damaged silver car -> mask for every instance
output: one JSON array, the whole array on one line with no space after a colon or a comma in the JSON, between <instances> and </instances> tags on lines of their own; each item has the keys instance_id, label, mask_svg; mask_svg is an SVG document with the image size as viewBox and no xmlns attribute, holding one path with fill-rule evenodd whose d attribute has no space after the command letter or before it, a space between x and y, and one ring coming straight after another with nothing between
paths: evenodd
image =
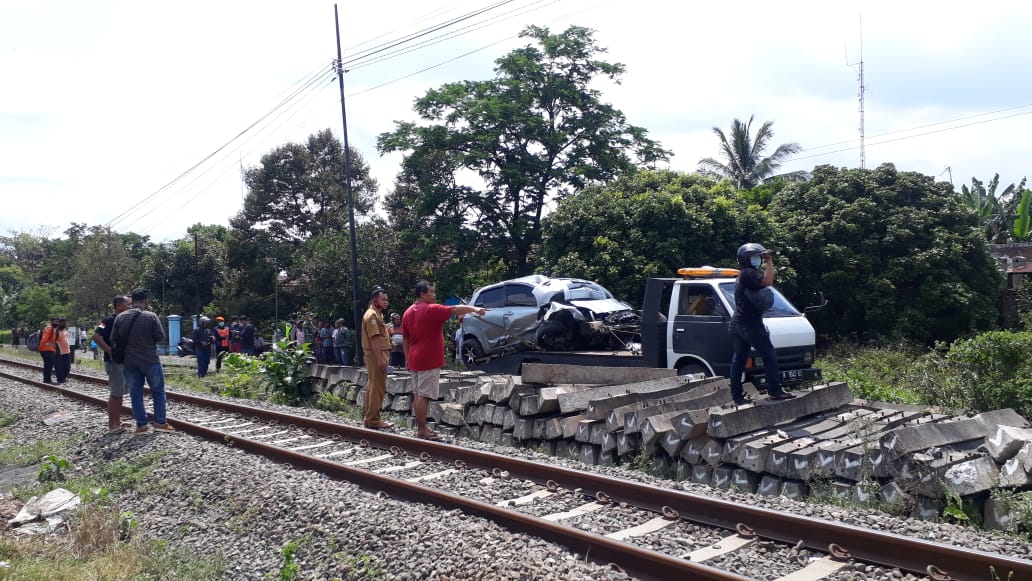
<instances>
[{"instance_id":1,"label":"damaged silver car","mask_svg":"<svg viewBox=\"0 0 1032 581\"><path fill-rule=\"evenodd\" d=\"M465 362L472 362L487 355L526 349L556 351L588 349L618 349L635 339L640 330L640 317L628 304L615 298L607 289L591 281L573 278L551 278L540 275L532 275L483 287L475 292L469 304L490 309L485 316L466 315L463 319L462 357Z\"/></svg>"}]
</instances>

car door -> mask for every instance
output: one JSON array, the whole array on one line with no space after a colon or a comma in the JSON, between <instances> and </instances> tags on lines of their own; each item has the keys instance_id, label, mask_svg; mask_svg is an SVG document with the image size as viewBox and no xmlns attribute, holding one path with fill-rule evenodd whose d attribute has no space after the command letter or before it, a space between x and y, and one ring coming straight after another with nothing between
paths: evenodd
<instances>
[{"instance_id":1,"label":"car door","mask_svg":"<svg viewBox=\"0 0 1032 581\"><path fill-rule=\"evenodd\" d=\"M489 310L483 315L468 315L463 318L463 332L477 339L486 353L494 352L508 341L508 335L504 323L504 316L506 297L506 292L503 284L494 287L481 290L474 300L473 306L482 307Z\"/></svg>"},{"instance_id":2,"label":"car door","mask_svg":"<svg viewBox=\"0 0 1032 581\"><path fill-rule=\"evenodd\" d=\"M672 361L678 361L687 356L706 362L716 375L726 375L730 360L730 348L731 342L728 335L728 324L729 318L726 307L711 285L704 283L686 283L678 285L676 294L677 310L670 328L671 337L670 341Z\"/></svg>"},{"instance_id":3,"label":"car door","mask_svg":"<svg viewBox=\"0 0 1032 581\"><path fill-rule=\"evenodd\" d=\"M535 337L538 321L538 307L536 298L533 293L533 289L530 285L521 283L509 283L505 285L506 291L506 303L502 314L504 327L508 333L510 342L528 341L533 342Z\"/></svg>"}]
</instances>

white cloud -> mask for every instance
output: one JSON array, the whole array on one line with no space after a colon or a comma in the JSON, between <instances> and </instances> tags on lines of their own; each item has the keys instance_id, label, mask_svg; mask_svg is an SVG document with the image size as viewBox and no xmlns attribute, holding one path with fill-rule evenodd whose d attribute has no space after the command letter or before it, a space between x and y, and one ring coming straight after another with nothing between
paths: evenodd
<instances>
[{"instance_id":1,"label":"white cloud","mask_svg":"<svg viewBox=\"0 0 1032 581\"><path fill-rule=\"evenodd\" d=\"M851 144L805 152L785 169L810 169L819 163L856 167L859 151L826 152L856 145L858 121L855 73L846 62L859 60L859 17L863 13L868 168L891 161L901 168L938 176L949 166L956 184L998 173L1006 184L1028 174L1027 141L1032 114L879 144L911 133L876 135L1032 102L1027 30L1032 21L1032 4L992 1L969 5L916 2L677 3L659 0L632 3L599 0L517 1L489 14L517 9L500 24L378 64L352 70L345 78L350 144L367 156L384 195L392 184L401 156L377 156L375 135L392 129L395 120L413 119L412 102L428 89L450 81L491 78L494 59L523 42L510 39L526 24L544 24L558 31L573 23L594 28L609 60L628 66L621 85L605 87L605 97L675 153L671 167L691 172L700 158L717 154L711 126L728 127L732 118L774 119L778 141L797 141L807 148L852 140ZM181 2L173 5L101 0L89 3L5 3L0 6L0 65L6 88L0 95L0 229L49 224L62 231L71 221L101 224L128 209L136 212L116 226L164 239L180 237L193 222L225 223L241 204L239 165L253 165L270 149L327 127L342 133L336 81L264 123L168 190L149 197L270 110L294 83L335 58L332 4L321 2ZM408 0L389 3L345 3L341 7L343 45L374 39L362 49L489 4L471 1L442 3L440 8ZM498 41L486 50L379 88L382 84Z\"/></svg>"}]
</instances>

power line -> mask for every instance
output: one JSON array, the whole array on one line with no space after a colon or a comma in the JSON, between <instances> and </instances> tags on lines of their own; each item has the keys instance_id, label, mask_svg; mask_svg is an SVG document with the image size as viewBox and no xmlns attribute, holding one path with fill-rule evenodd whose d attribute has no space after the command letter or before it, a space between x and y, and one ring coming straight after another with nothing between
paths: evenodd
<instances>
[{"instance_id":1,"label":"power line","mask_svg":"<svg viewBox=\"0 0 1032 581\"><path fill-rule=\"evenodd\" d=\"M399 39L393 40L360 52L356 55L352 55L346 60L342 60L342 65L347 65L368 57L390 49L410 42L414 40L464 21L494 9L500 6L511 3L516 0L501 0L495 4L465 14L447 21L404 36Z\"/></svg>"},{"instance_id":2,"label":"power line","mask_svg":"<svg viewBox=\"0 0 1032 581\"><path fill-rule=\"evenodd\" d=\"M315 77L307 81L303 86L296 90L272 109L224 144L182 173L171 181L130 208L124 211L108 222L107 226L111 228L123 221L129 216L139 211L142 206L181 180L190 173L220 152L293 99L311 85L332 70L332 64L323 66Z\"/></svg>"},{"instance_id":3,"label":"power line","mask_svg":"<svg viewBox=\"0 0 1032 581\"><path fill-rule=\"evenodd\" d=\"M962 125L944 128L932 131L890 139L873 143L868 143L867 146L874 146L919 137L940 133L947 131L1003 120L1026 115L1032 115L1032 110L1024 112ZM799 157L792 158L787 161L796 161L858 149L858 146L853 146L832 151Z\"/></svg>"},{"instance_id":4,"label":"power line","mask_svg":"<svg viewBox=\"0 0 1032 581\"><path fill-rule=\"evenodd\" d=\"M540 4L546 0L536 0L530 4L517 8L508 11L444 34L439 35L419 43L414 46L396 50L367 61L362 61L348 67L347 72L355 70L382 62L456 38L519 16L545 7L556 3L562 0L554 0L543 6L530 8L536 4ZM505 18L501 18L506 15L511 15Z\"/></svg>"}]
</instances>

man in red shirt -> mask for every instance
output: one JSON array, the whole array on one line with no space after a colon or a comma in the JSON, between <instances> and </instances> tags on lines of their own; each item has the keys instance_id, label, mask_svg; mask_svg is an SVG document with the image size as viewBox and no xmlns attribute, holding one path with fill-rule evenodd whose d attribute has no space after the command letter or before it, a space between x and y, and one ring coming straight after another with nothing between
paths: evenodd
<instances>
[{"instance_id":1,"label":"man in red shirt","mask_svg":"<svg viewBox=\"0 0 1032 581\"><path fill-rule=\"evenodd\" d=\"M428 281L420 281L415 285L416 302L405 311L402 320L403 347L407 365L415 385L415 397L413 408L417 423L417 437L429 440L441 440L440 436L427 428L427 411L429 399L438 399L440 372L445 362L445 354L443 330L444 324L451 316L475 313L482 316L486 313L487 309L465 305L447 306L435 303L435 292L433 287Z\"/></svg>"}]
</instances>

